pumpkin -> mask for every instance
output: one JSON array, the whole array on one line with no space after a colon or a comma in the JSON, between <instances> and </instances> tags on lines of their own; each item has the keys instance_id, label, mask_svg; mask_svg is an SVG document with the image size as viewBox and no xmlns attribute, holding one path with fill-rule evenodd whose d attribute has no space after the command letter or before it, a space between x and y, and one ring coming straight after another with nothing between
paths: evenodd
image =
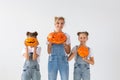
<instances>
[{"instance_id":1,"label":"pumpkin","mask_svg":"<svg viewBox=\"0 0 120 80\"><path fill-rule=\"evenodd\" d=\"M89 49L88 48L84 46L80 46L77 51L79 56L83 58L88 56L89 52Z\"/></svg>"},{"instance_id":2,"label":"pumpkin","mask_svg":"<svg viewBox=\"0 0 120 80\"><path fill-rule=\"evenodd\" d=\"M66 41L67 37L66 36L63 32L52 32L48 34L47 39L49 42L57 44L61 44Z\"/></svg>"},{"instance_id":3,"label":"pumpkin","mask_svg":"<svg viewBox=\"0 0 120 80\"><path fill-rule=\"evenodd\" d=\"M32 37L28 37L30 38L26 38L24 43L26 44L24 45L31 46L37 46L39 43L37 39Z\"/></svg>"}]
</instances>

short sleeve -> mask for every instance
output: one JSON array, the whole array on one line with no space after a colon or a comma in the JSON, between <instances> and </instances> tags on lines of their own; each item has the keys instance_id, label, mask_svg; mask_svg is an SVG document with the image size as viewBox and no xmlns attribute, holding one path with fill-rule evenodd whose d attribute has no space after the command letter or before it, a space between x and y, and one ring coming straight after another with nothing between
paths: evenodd
<instances>
[{"instance_id":1,"label":"short sleeve","mask_svg":"<svg viewBox=\"0 0 120 80\"><path fill-rule=\"evenodd\" d=\"M26 51L25 47L24 49L23 47L21 54L23 55Z\"/></svg>"},{"instance_id":2,"label":"short sleeve","mask_svg":"<svg viewBox=\"0 0 120 80\"><path fill-rule=\"evenodd\" d=\"M41 47L38 47L36 52L40 57L41 51Z\"/></svg>"},{"instance_id":3,"label":"short sleeve","mask_svg":"<svg viewBox=\"0 0 120 80\"><path fill-rule=\"evenodd\" d=\"M40 62L40 58L41 52L41 47L38 47L36 53L39 55L37 59L38 63Z\"/></svg>"},{"instance_id":4,"label":"short sleeve","mask_svg":"<svg viewBox=\"0 0 120 80\"><path fill-rule=\"evenodd\" d=\"M93 52L91 48L89 48L89 56L87 57L94 57L94 56Z\"/></svg>"},{"instance_id":5,"label":"short sleeve","mask_svg":"<svg viewBox=\"0 0 120 80\"><path fill-rule=\"evenodd\" d=\"M71 44L70 36L66 33L65 34L67 38L66 43L67 44Z\"/></svg>"},{"instance_id":6,"label":"short sleeve","mask_svg":"<svg viewBox=\"0 0 120 80\"><path fill-rule=\"evenodd\" d=\"M74 46L71 51L73 53L77 53L77 48L78 47Z\"/></svg>"}]
</instances>

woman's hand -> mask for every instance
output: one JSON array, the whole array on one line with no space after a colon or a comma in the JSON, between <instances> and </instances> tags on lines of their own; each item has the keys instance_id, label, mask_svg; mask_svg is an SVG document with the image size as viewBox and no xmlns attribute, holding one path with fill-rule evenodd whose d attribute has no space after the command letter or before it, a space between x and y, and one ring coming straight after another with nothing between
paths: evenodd
<instances>
[{"instance_id":1,"label":"woman's hand","mask_svg":"<svg viewBox=\"0 0 120 80\"><path fill-rule=\"evenodd\" d=\"M54 43L48 42L48 46L47 49L49 55L51 52L52 44Z\"/></svg>"},{"instance_id":2,"label":"woman's hand","mask_svg":"<svg viewBox=\"0 0 120 80\"><path fill-rule=\"evenodd\" d=\"M50 42L48 44L51 48L53 43Z\"/></svg>"},{"instance_id":3,"label":"woman's hand","mask_svg":"<svg viewBox=\"0 0 120 80\"><path fill-rule=\"evenodd\" d=\"M63 43L64 47L64 48L67 54L69 54L71 50L71 48L70 44L66 44L66 42Z\"/></svg>"}]
</instances>

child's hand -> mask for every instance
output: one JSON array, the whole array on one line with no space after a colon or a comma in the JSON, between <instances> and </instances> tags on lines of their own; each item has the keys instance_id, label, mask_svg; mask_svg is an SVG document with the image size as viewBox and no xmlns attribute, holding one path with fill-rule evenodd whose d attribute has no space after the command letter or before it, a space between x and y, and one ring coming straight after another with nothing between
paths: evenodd
<instances>
[{"instance_id":1,"label":"child's hand","mask_svg":"<svg viewBox=\"0 0 120 80\"><path fill-rule=\"evenodd\" d=\"M39 43L39 41L37 44L38 47Z\"/></svg>"},{"instance_id":2,"label":"child's hand","mask_svg":"<svg viewBox=\"0 0 120 80\"><path fill-rule=\"evenodd\" d=\"M83 58L82 59L88 63L93 65L94 63L94 58L92 57L89 58L91 59L87 59L87 57Z\"/></svg>"},{"instance_id":3,"label":"child's hand","mask_svg":"<svg viewBox=\"0 0 120 80\"><path fill-rule=\"evenodd\" d=\"M33 60L37 60L38 55L35 53L33 55Z\"/></svg>"},{"instance_id":4,"label":"child's hand","mask_svg":"<svg viewBox=\"0 0 120 80\"><path fill-rule=\"evenodd\" d=\"M27 47L28 47L26 43L24 43L27 49Z\"/></svg>"},{"instance_id":5,"label":"child's hand","mask_svg":"<svg viewBox=\"0 0 120 80\"><path fill-rule=\"evenodd\" d=\"M85 60L83 61L87 61L87 57L85 57L81 59Z\"/></svg>"}]
</instances>

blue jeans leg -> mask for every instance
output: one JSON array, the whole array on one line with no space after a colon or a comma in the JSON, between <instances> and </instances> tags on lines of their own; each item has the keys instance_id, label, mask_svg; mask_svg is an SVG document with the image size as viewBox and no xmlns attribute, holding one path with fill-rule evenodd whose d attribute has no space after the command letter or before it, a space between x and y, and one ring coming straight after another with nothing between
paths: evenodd
<instances>
[{"instance_id":1,"label":"blue jeans leg","mask_svg":"<svg viewBox=\"0 0 120 80\"><path fill-rule=\"evenodd\" d=\"M88 67L83 73L82 75L83 79L84 80L90 80L90 69Z\"/></svg>"},{"instance_id":2,"label":"blue jeans leg","mask_svg":"<svg viewBox=\"0 0 120 80\"><path fill-rule=\"evenodd\" d=\"M41 76L39 70L33 69L33 71L32 80L41 80Z\"/></svg>"},{"instance_id":3,"label":"blue jeans leg","mask_svg":"<svg viewBox=\"0 0 120 80\"><path fill-rule=\"evenodd\" d=\"M49 61L48 66L48 80L56 80L57 79L57 75L58 69L57 61Z\"/></svg>"},{"instance_id":4,"label":"blue jeans leg","mask_svg":"<svg viewBox=\"0 0 120 80\"><path fill-rule=\"evenodd\" d=\"M81 80L81 76L82 78L81 73L81 72L79 68L80 67L74 67L74 78L73 76L74 79L72 80Z\"/></svg>"},{"instance_id":5,"label":"blue jeans leg","mask_svg":"<svg viewBox=\"0 0 120 80\"><path fill-rule=\"evenodd\" d=\"M69 76L69 66L68 62L62 62L60 63L59 64L59 68L61 79L62 80L68 80Z\"/></svg>"},{"instance_id":6,"label":"blue jeans leg","mask_svg":"<svg viewBox=\"0 0 120 80\"><path fill-rule=\"evenodd\" d=\"M23 70L21 78L21 80L30 80L31 78L30 71L28 69L24 69L26 70Z\"/></svg>"}]
</instances>

